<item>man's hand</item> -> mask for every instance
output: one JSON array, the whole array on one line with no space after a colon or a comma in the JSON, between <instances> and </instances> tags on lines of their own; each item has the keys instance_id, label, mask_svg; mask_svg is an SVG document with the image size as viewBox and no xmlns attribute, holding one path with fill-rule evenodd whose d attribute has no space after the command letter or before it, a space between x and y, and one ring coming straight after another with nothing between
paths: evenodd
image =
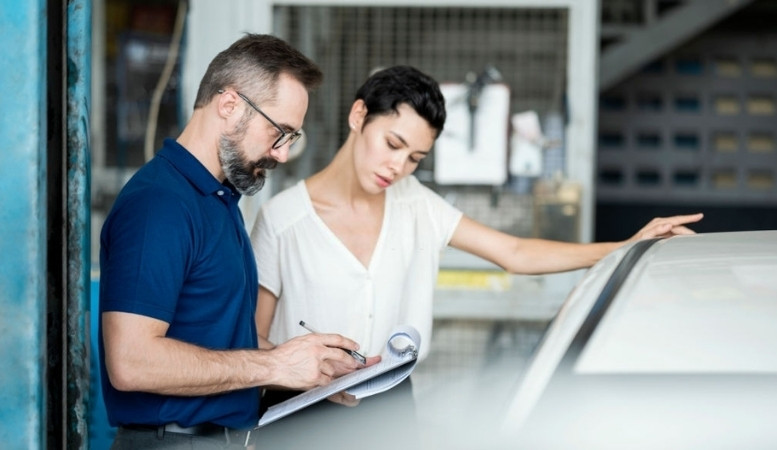
<instances>
[{"instance_id":1,"label":"man's hand","mask_svg":"<svg viewBox=\"0 0 777 450\"><path fill-rule=\"evenodd\" d=\"M305 390L327 384L333 379L343 374L351 372L363 366L342 349L358 351L358 343L337 334L324 334L312 333L296 337L268 351L272 361L273 381L269 384L287 388Z\"/></svg>"},{"instance_id":2,"label":"man's hand","mask_svg":"<svg viewBox=\"0 0 777 450\"><path fill-rule=\"evenodd\" d=\"M339 378L339 377L347 374L359 369L365 368L376 364L381 361L381 356L373 356L371 357L367 357L364 365L357 362L357 367L352 369L350 365L346 366L341 366L334 362L333 363L335 370L335 374L334 378ZM356 361L353 357L350 358Z\"/></svg>"}]
</instances>

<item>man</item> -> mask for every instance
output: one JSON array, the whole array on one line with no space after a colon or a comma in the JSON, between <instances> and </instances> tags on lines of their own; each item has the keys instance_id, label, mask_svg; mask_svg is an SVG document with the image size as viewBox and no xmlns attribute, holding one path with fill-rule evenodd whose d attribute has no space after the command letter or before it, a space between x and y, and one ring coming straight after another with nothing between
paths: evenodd
<instances>
[{"instance_id":1,"label":"man","mask_svg":"<svg viewBox=\"0 0 777 450\"><path fill-rule=\"evenodd\" d=\"M302 390L327 383L334 377L356 369L358 363L341 349L358 350L357 343L338 335L309 334L266 350L259 350L254 319L258 281L253 251L237 205L241 194L252 195L262 187L267 170L286 160L289 147L299 136L308 103L308 92L319 85L323 76L317 66L285 42L272 36L247 34L213 59L201 82L190 121L176 140L167 139L158 154L137 172L120 193L102 228L100 296L101 325L100 360L105 402L110 424L120 427L112 448L222 448L251 445L255 437L249 430L258 422L259 386L281 386Z\"/></svg>"}]
</instances>

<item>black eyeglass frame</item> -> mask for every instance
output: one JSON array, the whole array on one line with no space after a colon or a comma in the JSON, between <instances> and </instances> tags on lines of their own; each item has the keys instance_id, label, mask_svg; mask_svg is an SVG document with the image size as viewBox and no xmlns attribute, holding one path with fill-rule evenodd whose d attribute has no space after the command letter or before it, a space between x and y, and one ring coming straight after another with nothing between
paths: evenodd
<instances>
[{"instance_id":1,"label":"black eyeglass frame","mask_svg":"<svg viewBox=\"0 0 777 450\"><path fill-rule=\"evenodd\" d=\"M287 132L257 106L246 96L238 91L235 91L237 95L275 127L281 134L272 145L272 149L278 149L287 143L290 145L294 144L302 135L301 130L291 132ZM226 92L223 89L218 91L220 93Z\"/></svg>"}]
</instances>

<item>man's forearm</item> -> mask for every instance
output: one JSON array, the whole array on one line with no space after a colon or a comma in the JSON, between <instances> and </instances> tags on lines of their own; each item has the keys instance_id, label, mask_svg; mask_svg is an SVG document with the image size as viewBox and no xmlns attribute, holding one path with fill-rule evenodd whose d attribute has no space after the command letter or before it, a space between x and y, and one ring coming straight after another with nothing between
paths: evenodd
<instances>
[{"instance_id":1,"label":"man's forearm","mask_svg":"<svg viewBox=\"0 0 777 450\"><path fill-rule=\"evenodd\" d=\"M156 394L190 396L210 395L258 386L267 383L273 378L270 373L274 365L266 350L239 350L217 351L207 349L166 337L156 337L154 343L144 350L125 350L120 357L112 358L106 353L109 375L112 383L118 390L151 392Z\"/></svg>"}]
</instances>

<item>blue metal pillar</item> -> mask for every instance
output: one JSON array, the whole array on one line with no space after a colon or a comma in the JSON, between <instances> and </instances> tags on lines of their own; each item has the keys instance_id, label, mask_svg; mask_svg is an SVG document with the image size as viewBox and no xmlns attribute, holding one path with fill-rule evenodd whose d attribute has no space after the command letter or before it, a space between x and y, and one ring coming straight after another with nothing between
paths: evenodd
<instances>
[{"instance_id":1,"label":"blue metal pillar","mask_svg":"<svg viewBox=\"0 0 777 450\"><path fill-rule=\"evenodd\" d=\"M91 0L69 0L66 5L56 0L35 0L27 2L0 0L0 86L0 273L0 446L4 449L87 448L87 401L89 389L88 327L89 319L89 187L88 109L90 88Z\"/></svg>"},{"instance_id":2,"label":"blue metal pillar","mask_svg":"<svg viewBox=\"0 0 777 450\"><path fill-rule=\"evenodd\" d=\"M44 384L46 365L45 345L46 303L46 99L46 31L45 2L41 0L28 1L0 0L0 81L0 147L0 337L0 443L7 449L37 449L46 447L45 398Z\"/></svg>"},{"instance_id":3,"label":"blue metal pillar","mask_svg":"<svg viewBox=\"0 0 777 450\"><path fill-rule=\"evenodd\" d=\"M89 348L90 314L90 221L90 184L89 107L91 100L91 0L68 0L66 13L67 41L66 54L67 64L66 109L67 233L67 300L66 311L67 323L66 344L66 386L67 404L65 449L88 449L88 409L90 370Z\"/></svg>"}]
</instances>

